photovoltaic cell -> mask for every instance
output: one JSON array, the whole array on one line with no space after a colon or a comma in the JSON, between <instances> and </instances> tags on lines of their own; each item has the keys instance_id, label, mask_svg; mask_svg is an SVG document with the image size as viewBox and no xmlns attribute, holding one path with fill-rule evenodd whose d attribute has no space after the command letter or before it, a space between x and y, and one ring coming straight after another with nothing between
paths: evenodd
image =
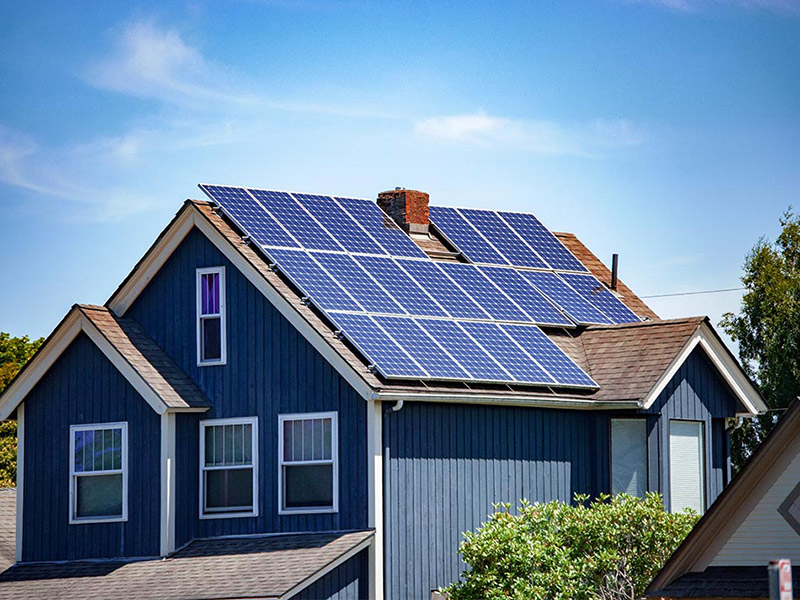
<instances>
[{"instance_id":1,"label":"photovoltaic cell","mask_svg":"<svg viewBox=\"0 0 800 600\"><path fill-rule=\"evenodd\" d=\"M300 250L276 249L270 249L266 252L276 263L281 270L316 304L324 310L362 311L363 310L313 259L307 252Z\"/></svg>"},{"instance_id":2,"label":"photovoltaic cell","mask_svg":"<svg viewBox=\"0 0 800 600\"><path fill-rule=\"evenodd\" d=\"M474 380L496 382L513 381L509 374L488 354L477 345L455 321L427 319L416 319L417 323L432 337L441 343L469 374Z\"/></svg>"},{"instance_id":3,"label":"photovoltaic cell","mask_svg":"<svg viewBox=\"0 0 800 600\"><path fill-rule=\"evenodd\" d=\"M518 271L509 268L481 266L477 269L488 277L528 314L532 321L544 325L573 326L573 323L562 314L549 300L523 278Z\"/></svg>"},{"instance_id":4,"label":"photovoltaic cell","mask_svg":"<svg viewBox=\"0 0 800 600\"><path fill-rule=\"evenodd\" d=\"M427 257L418 246L398 227L396 223L372 201L338 197L334 198L344 210L349 213L352 218L360 224L387 253L393 256L423 258Z\"/></svg>"},{"instance_id":5,"label":"photovoltaic cell","mask_svg":"<svg viewBox=\"0 0 800 600\"><path fill-rule=\"evenodd\" d=\"M360 227L356 223L339 205L332 197L326 196L303 194L293 194L296 200L310 213L314 216L330 235L334 237L345 250L356 253L385 254L384 250Z\"/></svg>"},{"instance_id":6,"label":"photovoltaic cell","mask_svg":"<svg viewBox=\"0 0 800 600\"><path fill-rule=\"evenodd\" d=\"M384 377L391 378L425 378L429 375L377 325L370 316L330 312L330 317L348 340L373 364Z\"/></svg>"},{"instance_id":7,"label":"photovoltaic cell","mask_svg":"<svg viewBox=\"0 0 800 600\"><path fill-rule=\"evenodd\" d=\"M335 279L368 313L406 314L405 310L386 293L369 274L358 265L351 256L337 253L311 252L311 254Z\"/></svg>"},{"instance_id":8,"label":"photovoltaic cell","mask_svg":"<svg viewBox=\"0 0 800 600\"><path fill-rule=\"evenodd\" d=\"M441 231L448 240L464 253L469 260L476 263L507 265L508 261L501 256L459 213L456 209L448 207L430 206L429 209L431 222Z\"/></svg>"},{"instance_id":9,"label":"photovoltaic cell","mask_svg":"<svg viewBox=\"0 0 800 600\"><path fill-rule=\"evenodd\" d=\"M462 328L501 365L519 382L537 384L554 384L555 382L529 355L521 350L502 330L498 324L481 322L465 322L459 323Z\"/></svg>"},{"instance_id":10,"label":"photovoltaic cell","mask_svg":"<svg viewBox=\"0 0 800 600\"><path fill-rule=\"evenodd\" d=\"M550 267L560 270L588 271L580 262L533 214L497 211L501 218L512 227L517 234L541 256Z\"/></svg>"},{"instance_id":11,"label":"photovoltaic cell","mask_svg":"<svg viewBox=\"0 0 800 600\"><path fill-rule=\"evenodd\" d=\"M250 191L264 206L293 236L306 249L343 251L343 249L320 225L316 223L302 207L288 193L251 189Z\"/></svg>"},{"instance_id":12,"label":"photovoltaic cell","mask_svg":"<svg viewBox=\"0 0 800 600\"><path fill-rule=\"evenodd\" d=\"M427 372L430 377L446 379L464 379L469 377L467 373L457 365L449 355L421 328L411 318L381 316L374 316L374 320Z\"/></svg>"},{"instance_id":13,"label":"photovoltaic cell","mask_svg":"<svg viewBox=\"0 0 800 600\"><path fill-rule=\"evenodd\" d=\"M551 340L537 327L533 326L502 324L501 328L511 337L551 375L557 383L565 386L588 387L598 387L592 379L581 369Z\"/></svg>"},{"instance_id":14,"label":"photovoltaic cell","mask_svg":"<svg viewBox=\"0 0 800 600\"><path fill-rule=\"evenodd\" d=\"M637 322L641 320L607 288L592 275L584 275L563 273L559 275L586 299L599 309L615 323Z\"/></svg>"},{"instance_id":15,"label":"photovoltaic cell","mask_svg":"<svg viewBox=\"0 0 800 600\"><path fill-rule=\"evenodd\" d=\"M447 316L444 312L426 292L419 286L396 264L392 258L384 258L368 256L356 256L355 261L363 267L389 294L395 300L410 314L422 316L434 316L443 317Z\"/></svg>"},{"instance_id":16,"label":"photovoltaic cell","mask_svg":"<svg viewBox=\"0 0 800 600\"><path fill-rule=\"evenodd\" d=\"M398 259L398 264L436 300L452 317L461 318L490 319L489 315L484 311L449 278L444 273L439 266L432 261L426 260Z\"/></svg>"},{"instance_id":17,"label":"photovoltaic cell","mask_svg":"<svg viewBox=\"0 0 800 600\"><path fill-rule=\"evenodd\" d=\"M485 311L495 320L530 322L530 318L514 305L510 299L505 295L486 277L475 266L461 263L441 263L441 267L448 276L454 281Z\"/></svg>"},{"instance_id":18,"label":"photovoltaic cell","mask_svg":"<svg viewBox=\"0 0 800 600\"><path fill-rule=\"evenodd\" d=\"M539 268L546 268L547 266L542 260L494 211L462 208L457 211L496 248L511 265Z\"/></svg>"},{"instance_id":19,"label":"photovoltaic cell","mask_svg":"<svg viewBox=\"0 0 800 600\"><path fill-rule=\"evenodd\" d=\"M298 244L243 188L206 185L201 184L199 187L213 200L222 207L223 211L236 222L239 227L259 245L272 247L276 246L298 248Z\"/></svg>"},{"instance_id":20,"label":"photovoltaic cell","mask_svg":"<svg viewBox=\"0 0 800 600\"><path fill-rule=\"evenodd\" d=\"M578 324L610 324L611 320L585 299L573 288L567 284L555 274L548 272L523 271L519 273L551 300L566 312L568 316Z\"/></svg>"}]
</instances>

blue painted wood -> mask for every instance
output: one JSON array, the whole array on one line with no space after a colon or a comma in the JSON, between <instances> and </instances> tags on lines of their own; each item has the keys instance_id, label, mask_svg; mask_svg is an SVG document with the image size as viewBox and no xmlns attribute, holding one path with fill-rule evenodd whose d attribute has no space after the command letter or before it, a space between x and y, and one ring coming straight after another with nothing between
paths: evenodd
<instances>
[{"instance_id":1,"label":"blue painted wood","mask_svg":"<svg viewBox=\"0 0 800 600\"><path fill-rule=\"evenodd\" d=\"M176 422L177 461L176 538L179 546L193 538L219 535L303 531L364 529L367 525L366 402L233 265L198 230L192 230L128 311L176 363L197 383L215 406L205 415L178 415ZM338 514L278 515L278 414L338 411L340 493ZM198 519L199 418L259 416L259 514L258 518ZM196 353L196 268L226 266L228 352L227 365L198 367Z\"/></svg>"},{"instance_id":2,"label":"blue painted wood","mask_svg":"<svg viewBox=\"0 0 800 600\"><path fill-rule=\"evenodd\" d=\"M669 474L669 420L702 421L704 428L706 479L706 507L710 506L729 480L729 446L728 435L725 429L725 418L736 416L737 404L736 398L710 361L702 348L698 347L693 351L667 385L651 408L647 412L652 415L649 426L649 489L660 491L664 496L665 506L670 507Z\"/></svg>"},{"instance_id":3,"label":"blue painted wood","mask_svg":"<svg viewBox=\"0 0 800 600\"><path fill-rule=\"evenodd\" d=\"M304 590L292 597L292 600L367 600L369 592L368 553L364 550L315 582Z\"/></svg>"},{"instance_id":4,"label":"blue painted wood","mask_svg":"<svg viewBox=\"0 0 800 600\"><path fill-rule=\"evenodd\" d=\"M25 448L23 548L23 561L44 561L98 558L158 556L159 550L159 492L160 418L84 333L80 333L25 399ZM69 525L69 433L70 425L124 421L128 424L129 453L128 494L128 521L119 523Z\"/></svg>"}]
</instances>

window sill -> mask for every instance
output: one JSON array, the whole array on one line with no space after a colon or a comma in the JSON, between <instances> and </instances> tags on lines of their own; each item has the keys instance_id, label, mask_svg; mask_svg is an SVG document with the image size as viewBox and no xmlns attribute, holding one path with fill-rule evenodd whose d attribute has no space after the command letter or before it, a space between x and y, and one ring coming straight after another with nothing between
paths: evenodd
<instances>
[{"instance_id":1,"label":"window sill","mask_svg":"<svg viewBox=\"0 0 800 600\"><path fill-rule=\"evenodd\" d=\"M227 360L217 360L215 361L208 361L198 362L197 365L198 367L217 366L223 366L227 364Z\"/></svg>"},{"instance_id":2,"label":"window sill","mask_svg":"<svg viewBox=\"0 0 800 600\"><path fill-rule=\"evenodd\" d=\"M108 517L86 518L70 518L69 523L71 525L98 524L106 523L110 523L127 522L127 516L123 516L121 517Z\"/></svg>"},{"instance_id":3,"label":"window sill","mask_svg":"<svg viewBox=\"0 0 800 600\"><path fill-rule=\"evenodd\" d=\"M331 514L338 513L338 508L333 508L330 507L326 508L307 508L285 509L279 509L279 515L294 515L317 514Z\"/></svg>"},{"instance_id":4,"label":"window sill","mask_svg":"<svg viewBox=\"0 0 800 600\"><path fill-rule=\"evenodd\" d=\"M259 513L252 511L247 512L243 512L229 513L222 512L216 513L201 513L198 518L202 520L213 519L241 518L248 518L257 517Z\"/></svg>"}]
</instances>

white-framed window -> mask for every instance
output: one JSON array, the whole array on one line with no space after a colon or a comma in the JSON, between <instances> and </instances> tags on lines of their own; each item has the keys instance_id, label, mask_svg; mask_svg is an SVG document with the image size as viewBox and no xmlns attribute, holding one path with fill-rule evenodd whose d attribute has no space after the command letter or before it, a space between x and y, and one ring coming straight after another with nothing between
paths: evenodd
<instances>
[{"instance_id":1,"label":"white-framed window","mask_svg":"<svg viewBox=\"0 0 800 600\"><path fill-rule=\"evenodd\" d=\"M647 420L642 418L613 418L611 422L611 494L625 493L641 498L646 495L648 470L647 461Z\"/></svg>"},{"instance_id":2,"label":"white-framed window","mask_svg":"<svg viewBox=\"0 0 800 600\"><path fill-rule=\"evenodd\" d=\"M127 485L128 457L127 422L122 422L111 423L76 425L70 427L70 524L127 521Z\"/></svg>"},{"instance_id":3,"label":"white-framed window","mask_svg":"<svg viewBox=\"0 0 800 600\"><path fill-rule=\"evenodd\" d=\"M256 417L200 420L200 518L218 518L258 516L258 459L257 448L258 430Z\"/></svg>"},{"instance_id":4,"label":"white-framed window","mask_svg":"<svg viewBox=\"0 0 800 600\"><path fill-rule=\"evenodd\" d=\"M336 412L316 413L279 415L279 510L280 514L327 512L338 512L338 425Z\"/></svg>"},{"instance_id":5,"label":"white-framed window","mask_svg":"<svg viewBox=\"0 0 800 600\"><path fill-rule=\"evenodd\" d=\"M198 365L220 365L226 363L226 342L225 267L199 268L196 272L197 293L197 349Z\"/></svg>"},{"instance_id":6,"label":"white-framed window","mask_svg":"<svg viewBox=\"0 0 800 600\"><path fill-rule=\"evenodd\" d=\"M700 421L678 420L670 420L669 427L670 507L671 512L679 512L688 507L701 515L705 510L705 460L704 423Z\"/></svg>"}]
</instances>

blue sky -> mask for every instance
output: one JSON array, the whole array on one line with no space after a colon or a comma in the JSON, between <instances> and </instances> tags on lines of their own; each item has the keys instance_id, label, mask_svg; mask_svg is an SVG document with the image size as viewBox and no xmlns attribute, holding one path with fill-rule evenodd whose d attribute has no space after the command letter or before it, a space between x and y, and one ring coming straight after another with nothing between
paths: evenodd
<instances>
[{"instance_id":1,"label":"blue sky","mask_svg":"<svg viewBox=\"0 0 800 600\"><path fill-rule=\"evenodd\" d=\"M401 186L429 191L433 203L524 210L536 213L551 229L573 231L604 261L619 252L622 278L641 295L736 287L745 253L761 235L775 236L780 214L800 197L800 1L791 0L596 0L507 3L389 3L358 1L286 0L236 2L16 3L0 1L0 249L7 270L0 296L0 329L16 334L47 335L73 302L103 303L187 197L202 198L197 182L225 183L373 198L382 190ZM664 318L708 313L716 322L723 311L738 309L739 293L652 299L651 304Z\"/></svg>"}]
</instances>

